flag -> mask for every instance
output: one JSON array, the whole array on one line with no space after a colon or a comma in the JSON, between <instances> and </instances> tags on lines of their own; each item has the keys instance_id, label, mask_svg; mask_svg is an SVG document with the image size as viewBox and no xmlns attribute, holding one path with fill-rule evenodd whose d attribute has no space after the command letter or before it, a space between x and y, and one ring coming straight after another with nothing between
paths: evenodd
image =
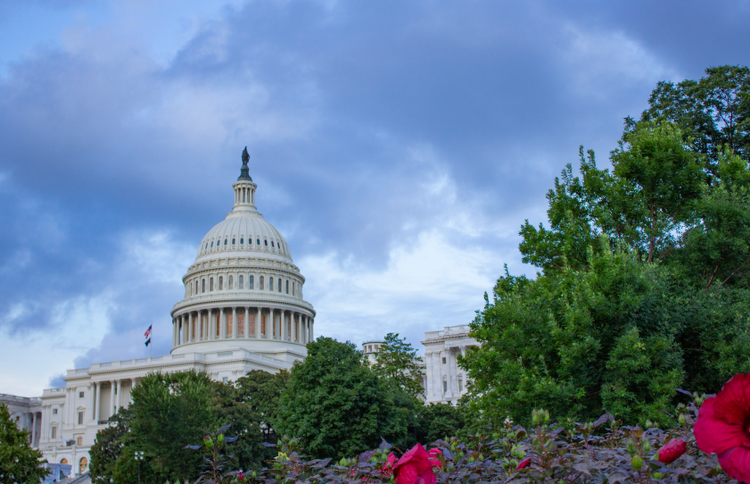
<instances>
[{"instance_id":1,"label":"flag","mask_svg":"<svg viewBox=\"0 0 750 484\"><path fill-rule=\"evenodd\" d=\"M148 346L150 344L151 340L150 336L146 341L145 344L145 346Z\"/></svg>"},{"instance_id":2,"label":"flag","mask_svg":"<svg viewBox=\"0 0 750 484\"><path fill-rule=\"evenodd\" d=\"M150 325L148 329L146 331L144 335L146 337L145 346L147 346L149 345L151 341L152 325Z\"/></svg>"}]
</instances>

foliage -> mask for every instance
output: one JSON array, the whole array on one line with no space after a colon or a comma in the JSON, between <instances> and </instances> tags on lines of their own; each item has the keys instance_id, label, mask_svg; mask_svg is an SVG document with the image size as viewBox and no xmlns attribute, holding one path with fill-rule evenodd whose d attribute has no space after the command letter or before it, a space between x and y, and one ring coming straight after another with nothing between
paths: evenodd
<instances>
[{"instance_id":1,"label":"foliage","mask_svg":"<svg viewBox=\"0 0 750 484\"><path fill-rule=\"evenodd\" d=\"M41 466L42 453L32 448L29 443L30 432L19 429L13 420L6 405L0 402L0 484L13 484L19 482L37 482L42 480L50 471Z\"/></svg>"},{"instance_id":2,"label":"foliage","mask_svg":"<svg viewBox=\"0 0 750 484\"><path fill-rule=\"evenodd\" d=\"M97 433L95 441L90 450L89 453L91 459L89 472L94 482L103 483L109 483L114 476L115 465L118 458L122 452L124 444L124 439L130 429L130 421L132 418L132 413L128 407L120 407L119 411L108 420L108 426L102 429Z\"/></svg>"},{"instance_id":3,"label":"foliage","mask_svg":"<svg viewBox=\"0 0 750 484\"><path fill-rule=\"evenodd\" d=\"M418 411L417 420L417 426L416 441L429 444L439 439L445 439L451 436L456 436L460 434L464 428L465 424L464 412L462 407L454 407L453 405L441 403L435 403L421 406Z\"/></svg>"},{"instance_id":4,"label":"foliage","mask_svg":"<svg viewBox=\"0 0 750 484\"><path fill-rule=\"evenodd\" d=\"M726 475L718 465L716 456L703 453L696 445L692 430L698 411L697 407L704 398L693 395L697 401L678 406L678 414L672 421L673 426L665 430L650 425L645 428L624 426L608 413L596 420L583 423L567 420L554 424L549 424L549 411L534 411L533 427L527 429L508 421L496 429L485 429L484 433L470 436L463 442L455 438L434 442L440 452L430 454L441 463L435 470L435 482L455 484L471 482L523 483L538 482L601 483L634 482L682 482L721 483L736 482ZM253 478L253 482L293 482L368 483L393 482L391 467L385 464L391 447L384 441L378 448L338 460L326 459L307 460L304 450L297 446L280 453L272 466ZM668 455L659 455L665 449Z\"/></svg>"},{"instance_id":5,"label":"foliage","mask_svg":"<svg viewBox=\"0 0 750 484\"><path fill-rule=\"evenodd\" d=\"M641 116L642 121L664 118L679 125L695 152L705 155L709 172L726 148L746 160L750 160L750 68L743 66L731 66L725 65L706 69L707 76L698 81L686 80L676 84L669 82L660 82L649 98L649 107ZM636 123L628 117L628 126L632 127Z\"/></svg>"},{"instance_id":6,"label":"foliage","mask_svg":"<svg viewBox=\"0 0 750 484\"><path fill-rule=\"evenodd\" d=\"M235 456L225 454L225 449L228 444L236 441L238 437L228 437L223 434L231 425L227 425L219 429L215 434L212 432L208 432L199 445L187 445L184 449L197 450L202 450L204 455L204 462L202 466L204 470L196 482L205 482L211 484L220 484L231 479L231 476L237 475L237 471L226 471L227 468Z\"/></svg>"},{"instance_id":7,"label":"foliage","mask_svg":"<svg viewBox=\"0 0 750 484\"><path fill-rule=\"evenodd\" d=\"M417 350L412 348L411 344L406 342L406 338L399 338L399 334L389 333L385 336L383 343L376 354L373 368L377 375L383 378L387 378L410 396L417 398L423 395L423 389L419 380L419 376L422 372L419 364L423 360L416 356Z\"/></svg>"},{"instance_id":8,"label":"foliage","mask_svg":"<svg viewBox=\"0 0 750 484\"><path fill-rule=\"evenodd\" d=\"M355 346L351 342L342 343L329 338L322 337L307 345L308 355L305 360L294 365L286 389L280 399L276 427L279 434L300 437L303 446L314 456L327 455L338 459L350 453L363 451L378 443L381 437L402 439L407 431L399 420L400 414L392 387L378 377Z\"/></svg>"}]
</instances>

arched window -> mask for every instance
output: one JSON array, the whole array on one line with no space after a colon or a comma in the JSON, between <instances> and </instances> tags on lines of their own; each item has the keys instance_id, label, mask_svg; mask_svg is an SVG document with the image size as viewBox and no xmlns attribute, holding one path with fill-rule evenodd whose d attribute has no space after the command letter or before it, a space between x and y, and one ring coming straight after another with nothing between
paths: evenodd
<instances>
[{"instance_id":1,"label":"arched window","mask_svg":"<svg viewBox=\"0 0 750 484\"><path fill-rule=\"evenodd\" d=\"M228 289L231 290L233 289L233 277L231 274L228 278Z\"/></svg>"},{"instance_id":2,"label":"arched window","mask_svg":"<svg viewBox=\"0 0 750 484\"><path fill-rule=\"evenodd\" d=\"M239 289L243 289L243 275L240 275L239 278L238 282L239 286Z\"/></svg>"},{"instance_id":3,"label":"arched window","mask_svg":"<svg viewBox=\"0 0 750 484\"><path fill-rule=\"evenodd\" d=\"M295 293L295 285L296 285L294 281L292 283L292 294L294 297Z\"/></svg>"},{"instance_id":4,"label":"arched window","mask_svg":"<svg viewBox=\"0 0 750 484\"><path fill-rule=\"evenodd\" d=\"M79 462L79 472L82 474L87 470L88 466L88 461L86 457L82 457Z\"/></svg>"},{"instance_id":5,"label":"arched window","mask_svg":"<svg viewBox=\"0 0 750 484\"><path fill-rule=\"evenodd\" d=\"M256 245L260 245L260 239L258 239L260 238L256 239Z\"/></svg>"},{"instance_id":6,"label":"arched window","mask_svg":"<svg viewBox=\"0 0 750 484\"><path fill-rule=\"evenodd\" d=\"M202 292L205 293L206 289L206 281L204 278L202 281Z\"/></svg>"},{"instance_id":7,"label":"arched window","mask_svg":"<svg viewBox=\"0 0 750 484\"><path fill-rule=\"evenodd\" d=\"M271 244L271 246L274 247L274 242L272 239Z\"/></svg>"},{"instance_id":8,"label":"arched window","mask_svg":"<svg viewBox=\"0 0 750 484\"><path fill-rule=\"evenodd\" d=\"M264 276L260 276L259 281L259 289L262 290L264 289Z\"/></svg>"},{"instance_id":9,"label":"arched window","mask_svg":"<svg viewBox=\"0 0 750 484\"><path fill-rule=\"evenodd\" d=\"M218 280L219 286L218 290L223 290L223 277L221 276L219 276Z\"/></svg>"},{"instance_id":10,"label":"arched window","mask_svg":"<svg viewBox=\"0 0 750 484\"><path fill-rule=\"evenodd\" d=\"M274 290L274 281L273 277L270 277L269 280L269 290L272 291Z\"/></svg>"},{"instance_id":11,"label":"arched window","mask_svg":"<svg viewBox=\"0 0 750 484\"><path fill-rule=\"evenodd\" d=\"M240 245L243 245L244 243L244 238L241 238L240 241Z\"/></svg>"},{"instance_id":12,"label":"arched window","mask_svg":"<svg viewBox=\"0 0 750 484\"><path fill-rule=\"evenodd\" d=\"M236 240L234 237L232 240L232 245L235 245L236 241Z\"/></svg>"},{"instance_id":13,"label":"arched window","mask_svg":"<svg viewBox=\"0 0 750 484\"><path fill-rule=\"evenodd\" d=\"M286 294L289 294L289 282L287 279L286 284Z\"/></svg>"},{"instance_id":14,"label":"arched window","mask_svg":"<svg viewBox=\"0 0 750 484\"><path fill-rule=\"evenodd\" d=\"M254 289L254 276L252 275L250 275L248 281L248 289Z\"/></svg>"},{"instance_id":15,"label":"arched window","mask_svg":"<svg viewBox=\"0 0 750 484\"><path fill-rule=\"evenodd\" d=\"M209 281L209 290L212 291L214 290L214 279L212 276Z\"/></svg>"},{"instance_id":16,"label":"arched window","mask_svg":"<svg viewBox=\"0 0 750 484\"><path fill-rule=\"evenodd\" d=\"M277 283L278 288L277 290L280 294L282 291L282 282L280 278L278 280L278 285Z\"/></svg>"},{"instance_id":17,"label":"arched window","mask_svg":"<svg viewBox=\"0 0 750 484\"><path fill-rule=\"evenodd\" d=\"M225 247L226 246L228 242L228 239L225 239L224 242Z\"/></svg>"},{"instance_id":18,"label":"arched window","mask_svg":"<svg viewBox=\"0 0 750 484\"><path fill-rule=\"evenodd\" d=\"M265 246L268 246L268 240L266 239L264 239L264 242Z\"/></svg>"},{"instance_id":19,"label":"arched window","mask_svg":"<svg viewBox=\"0 0 750 484\"><path fill-rule=\"evenodd\" d=\"M212 240L210 247L213 247L214 243Z\"/></svg>"},{"instance_id":20,"label":"arched window","mask_svg":"<svg viewBox=\"0 0 750 484\"><path fill-rule=\"evenodd\" d=\"M68 460L65 458L63 458L60 462L60 464L66 465L68 464Z\"/></svg>"}]
</instances>

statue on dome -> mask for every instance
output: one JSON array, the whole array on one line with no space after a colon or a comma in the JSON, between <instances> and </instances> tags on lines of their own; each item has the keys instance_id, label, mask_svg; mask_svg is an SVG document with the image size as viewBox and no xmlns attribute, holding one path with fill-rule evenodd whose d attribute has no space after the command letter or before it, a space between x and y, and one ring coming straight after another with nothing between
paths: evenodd
<instances>
[{"instance_id":1,"label":"statue on dome","mask_svg":"<svg viewBox=\"0 0 750 484\"><path fill-rule=\"evenodd\" d=\"M249 161L250 157L247 151L247 148L246 145L242 153L242 158L243 166L247 166L247 165Z\"/></svg>"}]
</instances>

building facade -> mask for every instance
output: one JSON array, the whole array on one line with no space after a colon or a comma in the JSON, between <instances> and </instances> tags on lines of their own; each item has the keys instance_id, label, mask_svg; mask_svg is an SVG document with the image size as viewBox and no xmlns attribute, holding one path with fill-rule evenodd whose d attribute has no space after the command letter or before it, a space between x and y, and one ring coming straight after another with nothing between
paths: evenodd
<instances>
[{"instance_id":1,"label":"building facade","mask_svg":"<svg viewBox=\"0 0 750 484\"><path fill-rule=\"evenodd\" d=\"M37 448L39 443L40 431L42 427L42 400L37 397L26 397L4 394L0 394L0 404L5 404L8 409L12 419L15 421L19 429L30 431L29 440L31 446Z\"/></svg>"},{"instance_id":2,"label":"building facade","mask_svg":"<svg viewBox=\"0 0 750 484\"><path fill-rule=\"evenodd\" d=\"M120 408L129 404L131 392L145 375L156 372L168 373L189 370L205 371L211 378L227 382L243 376L249 371L259 369L274 373L282 369L290 369L294 362L307 357L306 343L313 340L315 311L303 298L304 277L293 261L289 247L283 236L256 210L255 197L257 186L249 175L245 150L240 177L233 185L234 203L226 218L211 229L201 241L196 258L184 277L184 299L176 304L172 311L172 348L169 355L92 364L89 368L67 370L66 387L45 389L36 406L21 415L36 415L37 445L49 462L72 465L74 475L86 472L90 460L89 451L97 433Z\"/></svg>"},{"instance_id":3,"label":"building facade","mask_svg":"<svg viewBox=\"0 0 750 484\"><path fill-rule=\"evenodd\" d=\"M466 325L444 327L441 331L425 332L425 340L421 342L425 346L423 387L425 391L425 403L447 403L455 405L459 398L467 392L466 385L467 381L465 371L458 366L458 355L464 355L468 348L479 345L477 341L469 336L470 327Z\"/></svg>"}]
</instances>

